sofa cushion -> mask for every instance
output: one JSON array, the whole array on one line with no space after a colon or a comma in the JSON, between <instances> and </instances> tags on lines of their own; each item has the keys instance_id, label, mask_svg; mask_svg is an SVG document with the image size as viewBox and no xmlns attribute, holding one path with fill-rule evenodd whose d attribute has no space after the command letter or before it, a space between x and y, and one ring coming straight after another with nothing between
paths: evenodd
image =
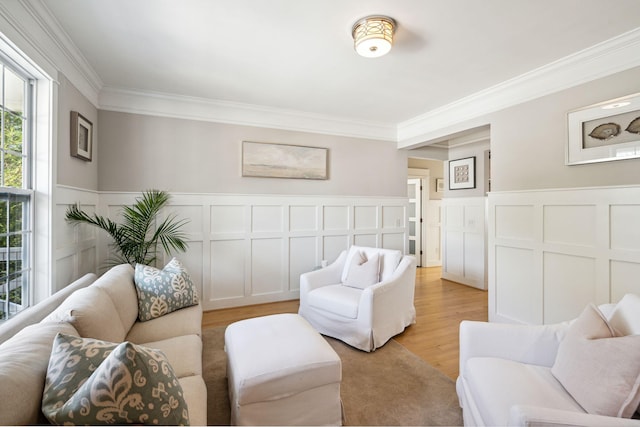
<instances>
[{"instance_id":1,"label":"sofa cushion","mask_svg":"<svg viewBox=\"0 0 640 427\"><path fill-rule=\"evenodd\" d=\"M69 323L48 322L35 324L26 327L0 346L0 425L29 425L40 424L42 420L40 407L46 373L54 338L59 332L73 335L78 333Z\"/></svg>"},{"instance_id":2,"label":"sofa cushion","mask_svg":"<svg viewBox=\"0 0 640 427\"><path fill-rule=\"evenodd\" d=\"M108 294L117 310L120 320L127 332L138 318L138 299L134 282L134 268L129 264L122 264L111 268L106 272L92 285L101 288Z\"/></svg>"},{"instance_id":3,"label":"sofa cushion","mask_svg":"<svg viewBox=\"0 0 640 427\"><path fill-rule=\"evenodd\" d=\"M158 350L164 354L172 367L176 376L179 378L196 375L202 375L202 341L199 335L184 335L173 338L158 341L142 343L142 346Z\"/></svg>"},{"instance_id":4,"label":"sofa cushion","mask_svg":"<svg viewBox=\"0 0 640 427\"><path fill-rule=\"evenodd\" d=\"M195 287L184 266L174 257L162 270L149 266L136 264L134 277L138 298L138 318L141 322L160 317L166 314L180 309L198 304L199 298Z\"/></svg>"},{"instance_id":5,"label":"sofa cushion","mask_svg":"<svg viewBox=\"0 0 640 427\"><path fill-rule=\"evenodd\" d=\"M118 311L108 294L100 288L93 285L75 292L62 303L59 307L42 321L59 321L71 323L82 337L86 337L113 342L119 342L123 341L127 331L120 320Z\"/></svg>"},{"instance_id":6,"label":"sofa cushion","mask_svg":"<svg viewBox=\"0 0 640 427\"><path fill-rule=\"evenodd\" d=\"M379 282L379 254L374 254L368 258L362 253L357 253L351 258L351 262L348 268L346 278L343 284L355 288L364 289Z\"/></svg>"},{"instance_id":7,"label":"sofa cushion","mask_svg":"<svg viewBox=\"0 0 640 427\"><path fill-rule=\"evenodd\" d=\"M188 410L180 384L165 356L160 351L143 347L127 342L116 344L98 340L80 338L59 334L55 339L48 368L42 403L43 414L54 424L131 424L189 425Z\"/></svg>"},{"instance_id":8,"label":"sofa cushion","mask_svg":"<svg viewBox=\"0 0 640 427\"><path fill-rule=\"evenodd\" d=\"M158 341L185 335L196 335L201 336L202 330L202 308L199 303L198 305L189 307L175 311L155 319L144 322L136 322L132 327L125 339L134 343L141 344L147 342Z\"/></svg>"},{"instance_id":9,"label":"sofa cushion","mask_svg":"<svg viewBox=\"0 0 640 427\"><path fill-rule=\"evenodd\" d=\"M595 305L589 304L571 325L559 347L555 362L552 368L552 373L572 396L588 413L608 416L629 418L634 414L640 402L640 335L632 335L616 337L613 329Z\"/></svg>"},{"instance_id":10,"label":"sofa cushion","mask_svg":"<svg viewBox=\"0 0 640 427\"><path fill-rule=\"evenodd\" d=\"M192 426L207 426L207 387L202 376L197 375L195 376L184 377L179 379L180 384L182 387L186 402L188 402L189 410L189 420ZM226 396L218 396L226 401ZM226 403L228 406L228 399Z\"/></svg>"},{"instance_id":11,"label":"sofa cushion","mask_svg":"<svg viewBox=\"0 0 640 427\"><path fill-rule=\"evenodd\" d=\"M473 398L485 425L504 426L508 425L509 413L512 406L522 404L584 413L583 409L564 389L551 373L549 368L541 366L525 364L505 359L482 357L476 357L468 360L463 375L465 387Z\"/></svg>"},{"instance_id":12,"label":"sofa cushion","mask_svg":"<svg viewBox=\"0 0 640 427\"><path fill-rule=\"evenodd\" d=\"M308 293L307 297L309 305L315 308L324 310L347 318L356 319L358 316L359 303L363 290L356 288L341 285L341 284L325 286L315 289Z\"/></svg>"}]
</instances>

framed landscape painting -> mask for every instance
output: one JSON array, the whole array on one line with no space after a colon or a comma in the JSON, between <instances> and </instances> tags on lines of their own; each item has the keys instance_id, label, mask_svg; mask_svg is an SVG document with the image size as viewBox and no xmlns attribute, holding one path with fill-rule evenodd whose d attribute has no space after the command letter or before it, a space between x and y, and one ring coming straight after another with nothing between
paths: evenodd
<instances>
[{"instance_id":1,"label":"framed landscape painting","mask_svg":"<svg viewBox=\"0 0 640 427\"><path fill-rule=\"evenodd\" d=\"M243 141L242 146L242 176L249 177L284 178L323 180L328 179L328 149L315 147Z\"/></svg>"}]
</instances>

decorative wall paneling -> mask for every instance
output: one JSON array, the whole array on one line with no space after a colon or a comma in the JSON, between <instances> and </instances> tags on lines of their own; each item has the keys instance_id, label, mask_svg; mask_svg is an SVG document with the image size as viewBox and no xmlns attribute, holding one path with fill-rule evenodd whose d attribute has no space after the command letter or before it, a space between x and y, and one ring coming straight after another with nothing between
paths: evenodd
<instances>
[{"instance_id":1,"label":"decorative wall paneling","mask_svg":"<svg viewBox=\"0 0 640 427\"><path fill-rule=\"evenodd\" d=\"M299 275L318 266L322 260L332 261L352 244L398 249L406 253L408 249L407 218L408 198L333 197L200 194L173 193L170 205L165 214L173 213L190 220L185 228L189 244L188 252L177 256L186 265L203 298L204 310L299 298ZM132 204L139 193L100 193L99 212L116 219L123 205ZM108 238L100 232L98 246L100 272L104 271L101 264L108 254ZM60 205L74 202L74 197L67 197ZM169 261L165 258L159 264Z\"/></svg>"},{"instance_id":2,"label":"decorative wall paneling","mask_svg":"<svg viewBox=\"0 0 640 427\"><path fill-rule=\"evenodd\" d=\"M441 230L442 224L442 200L427 200L427 216L425 231L426 235L426 267L431 267L442 266L441 246L442 238L442 234Z\"/></svg>"},{"instance_id":3,"label":"decorative wall paneling","mask_svg":"<svg viewBox=\"0 0 640 427\"><path fill-rule=\"evenodd\" d=\"M448 198L442 199L442 277L446 279L481 289L487 289L486 248L486 197L470 197L468 198Z\"/></svg>"},{"instance_id":4,"label":"decorative wall paneling","mask_svg":"<svg viewBox=\"0 0 640 427\"><path fill-rule=\"evenodd\" d=\"M98 230L86 225L72 226L65 221L65 213L69 205L78 204L85 212L93 213L98 211L99 197L98 192L63 186L57 186L53 217L54 260L53 271L55 279L53 292L59 290L76 279L87 273L98 271Z\"/></svg>"},{"instance_id":5,"label":"decorative wall paneling","mask_svg":"<svg viewBox=\"0 0 640 427\"><path fill-rule=\"evenodd\" d=\"M618 301L626 292L640 293L640 186L495 193L489 194L489 320L531 324L547 324L571 319L577 316L588 303L599 304Z\"/></svg>"}]
</instances>

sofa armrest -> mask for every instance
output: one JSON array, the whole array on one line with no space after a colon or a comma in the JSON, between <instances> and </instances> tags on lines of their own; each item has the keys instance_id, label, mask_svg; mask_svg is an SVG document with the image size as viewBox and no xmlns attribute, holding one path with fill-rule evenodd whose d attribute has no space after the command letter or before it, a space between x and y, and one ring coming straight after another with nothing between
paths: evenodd
<instances>
[{"instance_id":1,"label":"sofa armrest","mask_svg":"<svg viewBox=\"0 0 640 427\"><path fill-rule=\"evenodd\" d=\"M379 308L383 308L389 304L395 305L396 302L405 305L409 303L413 305L415 289L416 261L414 257L410 256L404 256L392 276L385 280L369 287L365 288L362 298L371 298Z\"/></svg>"},{"instance_id":2,"label":"sofa armrest","mask_svg":"<svg viewBox=\"0 0 640 427\"><path fill-rule=\"evenodd\" d=\"M396 328L392 321L400 318L399 313L403 313L415 320L414 297L415 290L416 262L415 258L411 256L404 256L392 276L386 280L366 288L363 290L360 301L361 318L364 323L373 327L373 329L383 330L387 327ZM405 322L403 319L403 328Z\"/></svg>"},{"instance_id":3,"label":"sofa armrest","mask_svg":"<svg viewBox=\"0 0 640 427\"><path fill-rule=\"evenodd\" d=\"M341 283L341 277L345 262L346 261L347 251L343 251L337 259L331 264L326 267L313 271L301 274L300 279L300 291L301 299L309 292L323 286L332 285Z\"/></svg>"},{"instance_id":4,"label":"sofa armrest","mask_svg":"<svg viewBox=\"0 0 640 427\"><path fill-rule=\"evenodd\" d=\"M510 409L509 426L543 427L567 427L572 426L599 427L603 426L618 427L640 427L640 420L604 416L547 408L524 405L515 405Z\"/></svg>"},{"instance_id":5,"label":"sofa armrest","mask_svg":"<svg viewBox=\"0 0 640 427\"><path fill-rule=\"evenodd\" d=\"M40 322L58 308L64 300L77 290L87 287L97 279L97 275L93 273L86 274L42 301L22 311L15 316L7 320L0 324L0 344L6 341L27 326Z\"/></svg>"},{"instance_id":6,"label":"sofa armrest","mask_svg":"<svg viewBox=\"0 0 640 427\"><path fill-rule=\"evenodd\" d=\"M473 357L493 357L549 367L553 366L560 341L563 339L569 324L568 322L551 325L521 325L472 321L463 321L460 325L459 343L460 347L460 371L462 375L467 360Z\"/></svg>"}]
</instances>

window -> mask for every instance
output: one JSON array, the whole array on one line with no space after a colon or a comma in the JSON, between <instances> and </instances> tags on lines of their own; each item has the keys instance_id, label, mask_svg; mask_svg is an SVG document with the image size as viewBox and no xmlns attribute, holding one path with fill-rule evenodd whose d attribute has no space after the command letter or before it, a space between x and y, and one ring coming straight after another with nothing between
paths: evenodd
<instances>
[{"instance_id":1,"label":"window","mask_svg":"<svg viewBox=\"0 0 640 427\"><path fill-rule=\"evenodd\" d=\"M33 98L32 81L29 76L17 67L12 66L10 62L0 56L0 113L1 117L0 138L0 321L7 319L29 305L31 269L31 242L33 237L31 216L33 192L31 173L32 99Z\"/></svg>"}]
</instances>

